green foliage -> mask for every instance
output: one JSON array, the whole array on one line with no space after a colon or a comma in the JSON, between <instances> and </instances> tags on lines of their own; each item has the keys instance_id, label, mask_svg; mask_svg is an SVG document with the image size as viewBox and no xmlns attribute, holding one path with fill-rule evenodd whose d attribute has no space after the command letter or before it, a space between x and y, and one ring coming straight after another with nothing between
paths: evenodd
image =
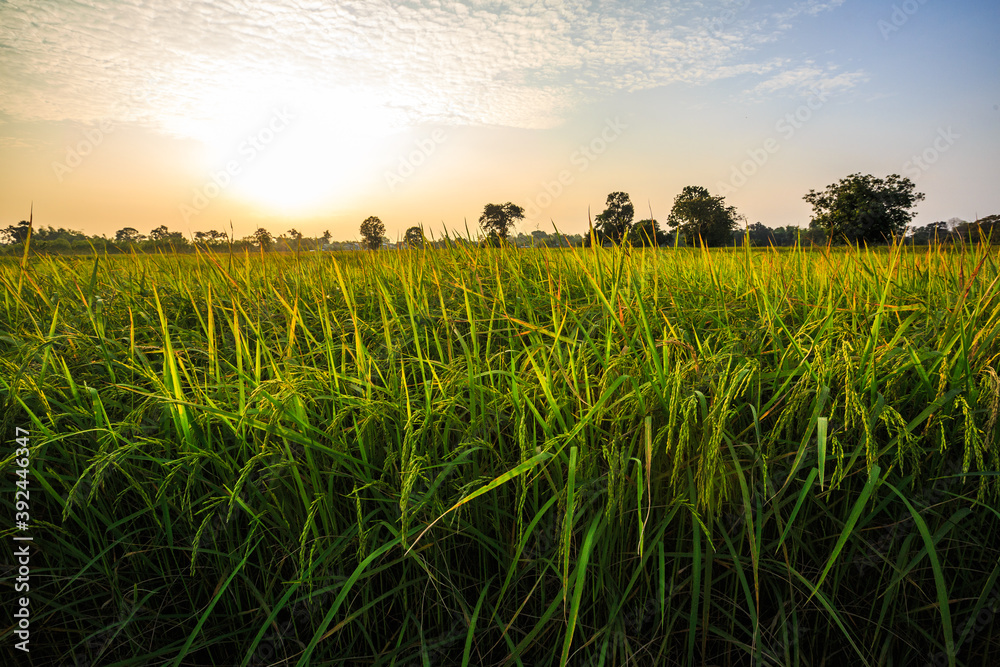
<instances>
[{"instance_id":1,"label":"green foliage","mask_svg":"<svg viewBox=\"0 0 1000 667\"><path fill-rule=\"evenodd\" d=\"M526 248L532 247L541 248L558 248L579 247L583 246L583 236L579 234L569 235L565 235L559 232L549 233L539 230L533 230L530 235L520 233L511 239L516 246Z\"/></svg>"},{"instance_id":2,"label":"green foliage","mask_svg":"<svg viewBox=\"0 0 1000 667\"><path fill-rule=\"evenodd\" d=\"M407 229L404 236L404 242L408 248L422 248L425 244L425 240L422 229L418 226L414 226Z\"/></svg>"},{"instance_id":3,"label":"green foliage","mask_svg":"<svg viewBox=\"0 0 1000 667\"><path fill-rule=\"evenodd\" d=\"M629 237L634 217L634 207L628 194L623 192L612 192L607 196L606 209L595 217L596 227L601 239L605 239L615 244L621 244Z\"/></svg>"},{"instance_id":4,"label":"green foliage","mask_svg":"<svg viewBox=\"0 0 1000 667\"><path fill-rule=\"evenodd\" d=\"M774 246L781 247L793 246L799 244L807 245L812 244L825 245L827 237L824 231L816 228L806 229L794 225L772 228L757 222L744 229L737 231L734 239L735 245L741 246L747 240L751 246L764 247Z\"/></svg>"},{"instance_id":5,"label":"green foliage","mask_svg":"<svg viewBox=\"0 0 1000 667\"><path fill-rule=\"evenodd\" d=\"M194 237L197 242L212 245L220 245L228 240L228 236L225 232L216 230L210 230L208 231L198 231L194 232Z\"/></svg>"},{"instance_id":6,"label":"green foliage","mask_svg":"<svg viewBox=\"0 0 1000 667\"><path fill-rule=\"evenodd\" d=\"M913 243L924 245L948 241L952 234L949 223L944 221L940 221L914 228L907 239Z\"/></svg>"},{"instance_id":7,"label":"green foliage","mask_svg":"<svg viewBox=\"0 0 1000 667\"><path fill-rule=\"evenodd\" d=\"M536 249L499 253L457 243L421 253L236 254L199 247L199 253L32 258L23 271L17 259L0 258L0 404L9 449L0 462L0 477L15 481L14 427L31 431L32 658L37 664L544 665L773 665L988 664L1000 650L994 619L1000 607L1000 333L997 249L986 246L859 249ZM13 518L16 498L0 493L0 511Z\"/></svg>"},{"instance_id":8,"label":"green foliage","mask_svg":"<svg viewBox=\"0 0 1000 667\"><path fill-rule=\"evenodd\" d=\"M0 236L2 234L3 242L7 244L13 244L24 243L28 237L31 227L30 221L20 221L17 226L11 225L4 229L0 229Z\"/></svg>"},{"instance_id":9,"label":"green foliage","mask_svg":"<svg viewBox=\"0 0 1000 667\"><path fill-rule=\"evenodd\" d=\"M181 245L185 244L186 240L181 232L172 232L164 225L151 230L149 237L151 240L166 243L171 243Z\"/></svg>"},{"instance_id":10,"label":"green foliage","mask_svg":"<svg viewBox=\"0 0 1000 667\"><path fill-rule=\"evenodd\" d=\"M994 214L980 219L973 222L960 222L955 226L954 233L965 241L970 243L989 242L994 244L1000 242L1000 215Z\"/></svg>"},{"instance_id":11,"label":"green foliage","mask_svg":"<svg viewBox=\"0 0 1000 667\"><path fill-rule=\"evenodd\" d=\"M495 237L501 242L506 240L511 229L517 220L524 220L524 209L510 202L503 204L488 204L484 207L484 211L479 220L480 226L488 238Z\"/></svg>"},{"instance_id":12,"label":"green foliage","mask_svg":"<svg viewBox=\"0 0 1000 667\"><path fill-rule=\"evenodd\" d=\"M118 230L115 235L115 240L117 243L134 244L141 241L145 238L137 229L130 227L125 227L125 228ZM197 237L200 232L195 234Z\"/></svg>"},{"instance_id":13,"label":"green foliage","mask_svg":"<svg viewBox=\"0 0 1000 667\"><path fill-rule=\"evenodd\" d=\"M261 250L270 250L273 244L273 237L265 228L258 228L247 240Z\"/></svg>"},{"instance_id":14,"label":"green foliage","mask_svg":"<svg viewBox=\"0 0 1000 667\"><path fill-rule=\"evenodd\" d=\"M385 232L385 225L377 216L370 216L361 223L360 232L362 240L362 245L369 250L378 250L383 245Z\"/></svg>"},{"instance_id":15,"label":"green foliage","mask_svg":"<svg viewBox=\"0 0 1000 667\"><path fill-rule=\"evenodd\" d=\"M737 227L741 218L734 207L725 205L724 196L712 196L706 188L698 186L685 186L681 193L676 196L666 225L682 234L689 246L722 246L731 243L733 230Z\"/></svg>"},{"instance_id":16,"label":"green foliage","mask_svg":"<svg viewBox=\"0 0 1000 667\"><path fill-rule=\"evenodd\" d=\"M632 228L629 235L630 244L636 247L644 247L665 246L670 245L671 241L670 235L660 230L659 224L656 220L650 219L638 221Z\"/></svg>"},{"instance_id":17,"label":"green foliage","mask_svg":"<svg viewBox=\"0 0 1000 667\"><path fill-rule=\"evenodd\" d=\"M894 237L902 236L914 214L910 209L925 198L924 194L915 192L915 183L894 173L883 179L857 173L830 185L822 192L811 190L802 198L813 206L814 212L809 226L824 229L834 243L884 243Z\"/></svg>"},{"instance_id":18,"label":"green foliage","mask_svg":"<svg viewBox=\"0 0 1000 667\"><path fill-rule=\"evenodd\" d=\"M490 248L509 247L512 245L508 239L500 237L494 230L480 240L479 246L485 248Z\"/></svg>"}]
</instances>

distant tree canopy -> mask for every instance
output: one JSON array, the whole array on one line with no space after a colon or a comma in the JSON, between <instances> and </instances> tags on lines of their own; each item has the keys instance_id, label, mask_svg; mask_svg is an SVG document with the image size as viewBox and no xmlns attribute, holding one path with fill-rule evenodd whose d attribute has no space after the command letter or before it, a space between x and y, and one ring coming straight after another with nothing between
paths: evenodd
<instances>
[{"instance_id":1,"label":"distant tree canopy","mask_svg":"<svg viewBox=\"0 0 1000 667\"><path fill-rule=\"evenodd\" d=\"M184 245L188 243L181 232L171 232L164 224L150 231L149 236L150 240L167 244Z\"/></svg>"},{"instance_id":2,"label":"distant tree canopy","mask_svg":"<svg viewBox=\"0 0 1000 667\"><path fill-rule=\"evenodd\" d=\"M621 244L627 239L631 230L634 217L634 207L628 194L624 192L612 192L606 198L606 209L595 217L596 227L602 241L606 239L616 244Z\"/></svg>"},{"instance_id":3,"label":"distant tree canopy","mask_svg":"<svg viewBox=\"0 0 1000 667\"><path fill-rule=\"evenodd\" d=\"M911 209L926 196L915 191L915 184L910 180L893 173L884 179L858 173L852 174L829 186L822 192L811 190L802 198L813 206L814 212L810 225L825 230L833 243L885 242L904 233L914 214Z\"/></svg>"},{"instance_id":4,"label":"distant tree canopy","mask_svg":"<svg viewBox=\"0 0 1000 667\"><path fill-rule=\"evenodd\" d=\"M734 242L738 245L742 245L746 239L751 245L763 247L772 246L792 246L798 243L807 244L811 243L820 244L826 244L826 236L822 229L806 229L792 225L774 228L768 227L760 222L756 222L742 230L738 230L734 235Z\"/></svg>"},{"instance_id":5,"label":"distant tree canopy","mask_svg":"<svg viewBox=\"0 0 1000 667\"><path fill-rule=\"evenodd\" d=\"M670 244L670 235L660 230L659 223L654 219L645 219L634 224L629 235L629 240L632 245L638 247L646 247L665 246Z\"/></svg>"},{"instance_id":6,"label":"distant tree canopy","mask_svg":"<svg viewBox=\"0 0 1000 667\"><path fill-rule=\"evenodd\" d=\"M33 240L44 241L50 241L63 240L73 242L87 242L88 236L79 231L62 228L57 229L50 226L37 228L33 232Z\"/></svg>"},{"instance_id":7,"label":"distant tree canopy","mask_svg":"<svg viewBox=\"0 0 1000 667\"><path fill-rule=\"evenodd\" d=\"M272 235L264 228L258 228L248 239L252 244L263 250L269 250L273 243Z\"/></svg>"},{"instance_id":8,"label":"distant tree canopy","mask_svg":"<svg viewBox=\"0 0 1000 667\"><path fill-rule=\"evenodd\" d=\"M425 240L423 232L419 226L414 226L407 229L404 235L404 242L408 248L422 248L425 244Z\"/></svg>"},{"instance_id":9,"label":"distant tree canopy","mask_svg":"<svg viewBox=\"0 0 1000 667\"><path fill-rule=\"evenodd\" d=\"M676 197L667 222L668 226L683 235L688 245L698 245L717 246L728 245L732 240L733 232L741 218L733 206L726 206L723 196L712 196L706 188L698 186L686 186Z\"/></svg>"},{"instance_id":10,"label":"distant tree canopy","mask_svg":"<svg viewBox=\"0 0 1000 667\"><path fill-rule=\"evenodd\" d=\"M20 221L16 226L11 225L4 229L0 230L0 234L2 234L6 243L17 244L22 243L27 239L31 225L29 221Z\"/></svg>"},{"instance_id":11,"label":"distant tree canopy","mask_svg":"<svg viewBox=\"0 0 1000 667\"><path fill-rule=\"evenodd\" d=\"M524 220L524 209L518 205L508 202L504 204L488 204L484 207L484 211L479 219L480 227L486 234L488 240L493 239L500 242L505 241L516 220Z\"/></svg>"},{"instance_id":12,"label":"distant tree canopy","mask_svg":"<svg viewBox=\"0 0 1000 667\"><path fill-rule=\"evenodd\" d=\"M221 243L229 238L225 232L214 230L210 230L208 231L198 231L194 232L194 237L196 241L208 244L214 244Z\"/></svg>"},{"instance_id":13,"label":"distant tree canopy","mask_svg":"<svg viewBox=\"0 0 1000 667\"><path fill-rule=\"evenodd\" d=\"M533 230L530 235L522 233L510 237L509 240L518 247L547 247L551 248L562 247L579 247L584 246L584 236L580 234L570 235L566 235L559 233L549 233L539 230Z\"/></svg>"},{"instance_id":14,"label":"distant tree canopy","mask_svg":"<svg viewBox=\"0 0 1000 667\"><path fill-rule=\"evenodd\" d=\"M926 244L933 243L937 241L947 241L951 235L949 223L945 221L938 221L922 226L912 228L908 238L912 242L918 244Z\"/></svg>"},{"instance_id":15,"label":"distant tree canopy","mask_svg":"<svg viewBox=\"0 0 1000 667\"><path fill-rule=\"evenodd\" d=\"M132 244L141 242L145 237L137 229L128 227L118 230L115 234L115 241L118 243L123 243Z\"/></svg>"},{"instance_id":16,"label":"distant tree canopy","mask_svg":"<svg viewBox=\"0 0 1000 667\"><path fill-rule=\"evenodd\" d=\"M377 250L382 246L385 232L385 225L377 216L370 216L361 223L360 232L362 239L362 243L365 248L372 250Z\"/></svg>"},{"instance_id":17,"label":"distant tree canopy","mask_svg":"<svg viewBox=\"0 0 1000 667\"><path fill-rule=\"evenodd\" d=\"M954 233L971 242L988 241L994 244L1000 241L1000 215L995 214L980 219L973 222L961 222L954 227Z\"/></svg>"}]
</instances>

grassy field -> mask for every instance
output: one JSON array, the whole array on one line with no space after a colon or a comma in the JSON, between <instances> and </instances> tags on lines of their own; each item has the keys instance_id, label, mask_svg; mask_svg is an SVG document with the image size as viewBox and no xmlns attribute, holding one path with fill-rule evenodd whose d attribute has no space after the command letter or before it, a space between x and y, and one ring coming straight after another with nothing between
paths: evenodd
<instances>
[{"instance_id":1,"label":"grassy field","mask_svg":"<svg viewBox=\"0 0 1000 667\"><path fill-rule=\"evenodd\" d=\"M13 553L18 428L30 430L31 654L14 652L14 626L2 630L2 648L24 664L53 665L818 665L995 665L1000 651L1000 424L1000 273L996 248L862 250L443 250L277 256L210 254L11 260L0 265L0 397L3 401L3 606L13 609Z\"/></svg>"}]
</instances>

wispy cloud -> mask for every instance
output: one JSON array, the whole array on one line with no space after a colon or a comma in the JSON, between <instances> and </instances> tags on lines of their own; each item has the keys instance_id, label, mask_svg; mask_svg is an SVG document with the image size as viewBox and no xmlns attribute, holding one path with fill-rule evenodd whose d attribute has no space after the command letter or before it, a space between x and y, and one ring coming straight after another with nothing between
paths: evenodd
<instances>
[{"instance_id":1,"label":"wispy cloud","mask_svg":"<svg viewBox=\"0 0 1000 667\"><path fill-rule=\"evenodd\" d=\"M49 147L47 143L37 139L33 139L16 136L8 136L4 134L2 129L0 129L0 148L11 149L25 149L38 150Z\"/></svg>"},{"instance_id":2,"label":"wispy cloud","mask_svg":"<svg viewBox=\"0 0 1000 667\"><path fill-rule=\"evenodd\" d=\"M268 103L307 100L336 109L350 105L394 127L429 122L543 128L558 124L576 104L621 90L641 90L679 82L702 84L739 75L772 76L759 87L761 93L780 88L783 80L803 75L797 70L781 73L782 60L758 55L754 45L787 28L796 18L839 6L844 0L797 2L775 18L768 33L736 16L722 33L710 24L728 5L723 3L591 2L580 0L559 3L474 0L442 2L436 0L320 2L316 0L146 3L142 0L96 0L86 3L41 0L28 5L0 4L0 110L22 119L93 121L109 117L146 123L182 134L196 134L226 118L238 122ZM827 75L827 85L848 86L855 74Z\"/></svg>"},{"instance_id":3,"label":"wispy cloud","mask_svg":"<svg viewBox=\"0 0 1000 667\"><path fill-rule=\"evenodd\" d=\"M779 29L789 29L793 27L793 21L801 16L815 16L824 12L830 11L838 8L846 2L846 0L802 0L793 4L786 10L775 13L773 17Z\"/></svg>"},{"instance_id":4,"label":"wispy cloud","mask_svg":"<svg viewBox=\"0 0 1000 667\"><path fill-rule=\"evenodd\" d=\"M782 71L766 79L747 92L752 96L762 97L781 92L787 92L793 94L820 92L828 94L841 93L869 80L868 74L861 70L850 72L840 72L834 64L824 68L809 62L803 65Z\"/></svg>"}]
</instances>

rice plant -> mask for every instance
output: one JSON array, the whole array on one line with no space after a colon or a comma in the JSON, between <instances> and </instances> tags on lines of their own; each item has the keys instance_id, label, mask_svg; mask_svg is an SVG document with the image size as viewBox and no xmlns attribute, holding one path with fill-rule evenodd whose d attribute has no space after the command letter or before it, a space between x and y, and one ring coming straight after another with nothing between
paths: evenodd
<instances>
[{"instance_id":1,"label":"rice plant","mask_svg":"<svg viewBox=\"0 0 1000 667\"><path fill-rule=\"evenodd\" d=\"M991 665L1000 653L1000 512L1000 377L1000 275L995 248L878 249L481 249L467 247L291 256L226 254L42 257L0 263L0 396L7 444L18 426L32 431L33 661L41 665L831 665ZM14 517L13 486L6 482L0 505ZM2 454L3 480L12 480L13 446Z\"/></svg>"}]
</instances>

